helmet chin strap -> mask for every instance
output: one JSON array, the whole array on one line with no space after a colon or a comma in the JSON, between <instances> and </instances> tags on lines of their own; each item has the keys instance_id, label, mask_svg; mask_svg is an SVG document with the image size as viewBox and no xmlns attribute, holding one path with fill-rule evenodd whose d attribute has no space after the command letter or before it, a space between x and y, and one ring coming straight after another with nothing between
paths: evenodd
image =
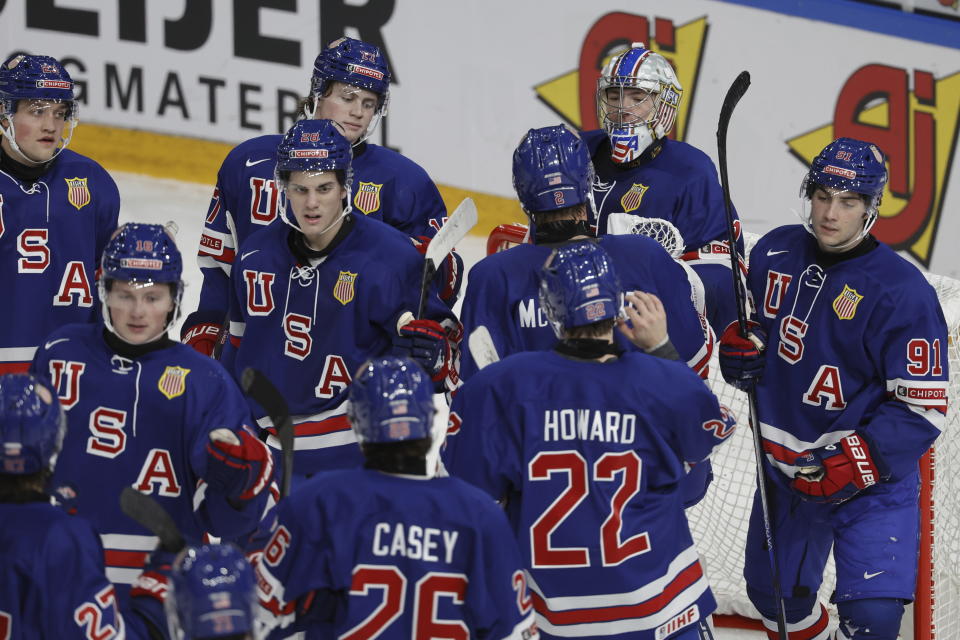
<instances>
[{"instance_id":1,"label":"helmet chin strap","mask_svg":"<svg viewBox=\"0 0 960 640\"><path fill-rule=\"evenodd\" d=\"M98 286L101 303L103 317L106 328L122 342L136 346L139 345L152 343L168 333L179 317L180 308L180 304L182 297L183 287L182 280L178 288L178 292L173 301L174 307L168 314L168 319L163 328L159 333L146 340L135 343L123 337L117 330L113 324L110 310L107 300L108 293L104 282L102 279Z\"/></svg>"},{"instance_id":2,"label":"helmet chin strap","mask_svg":"<svg viewBox=\"0 0 960 640\"><path fill-rule=\"evenodd\" d=\"M346 205L343 209L340 215L336 217L333 221L318 234L321 235L328 231L336 225L350 213L352 212L352 189L350 185L345 185L346 195ZM295 215L292 221L288 215L288 201L286 197L285 190L281 190L281 218L288 226L303 234L303 230L296 224Z\"/></svg>"},{"instance_id":3,"label":"helmet chin strap","mask_svg":"<svg viewBox=\"0 0 960 640\"><path fill-rule=\"evenodd\" d=\"M68 145L72 137L75 124L68 122L69 130L66 140L62 138L62 145L56 149L48 160L38 161L31 158L22 150L16 142L15 125L10 117L4 117L7 123L6 125L0 125L0 131L12 150L19 156L21 164L36 167L42 166L47 164L57 157Z\"/></svg>"}]
</instances>

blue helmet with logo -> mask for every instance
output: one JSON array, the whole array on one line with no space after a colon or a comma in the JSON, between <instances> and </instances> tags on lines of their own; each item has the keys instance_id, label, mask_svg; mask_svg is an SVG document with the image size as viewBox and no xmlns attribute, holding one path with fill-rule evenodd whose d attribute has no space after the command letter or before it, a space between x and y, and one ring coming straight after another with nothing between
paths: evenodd
<instances>
[{"instance_id":1,"label":"blue helmet with logo","mask_svg":"<svg viewBox=\"0 0 960 640\"><path fill-rule=\"evenodd\" d=\"M588 202L592 205L592 187L594 171L587 146L576 132L564 124L528 130L513 154L513 184L522 208L529 214L552 211Z\"/></svg>"},{"instance_id":2,"label":"blue helmet with logo","mask_svg":"<svg viewBox=\"0 0 960 640\"><path fill-rule=\"evenodd\" d=\"M66 421L58 399L53 392L31 374L5 374L0 377L0 434L2 450L0 454L0 474L22 475L36 473L45 469L53 470L66 432Z\"/></svg>"},{"instance_id":3,"label":"blue helmet with logo","mask_svg":"<svg viewBox=\"0 0 960 640\"><path fill-rule=\"evenodd\" d=\"M311 91L315 97L323 96L331 82L335 81L372 91L380 97L378 107L384 111L388 99L391 74L386 61L378 47L362 41L347 37L343 37L333 42L321 51L314 62Z\"/></svg>"},{"instance_id":4,"label":"blue helmet with logo","mask_svg":"<svg viewBox=\"0 0 960 640\"><path fill-rule=\"evenodd\" d=\"M622 294L619 280L611 259L604 249L594 242L583 241L563 246L553 251L541 270L539 296L540 304L557 336L562 337L564 330L586 325L617 317L622 307Z\"/></svg>"},{"instance_id":5,"label":"blue helmet with logo","mask_svg":"<svg viewBox=\"0 0 960 640\"><path fill-rule=\"evenodd\" d=\"M410 359L390 356L369 361L362 366L349 387L347 412L353 429L361 443L390 443L431 437L431 429L435 408L433 402L433 385L429 377L420 365Z\"/></svg>"},{"instance_id":6,"label":"blue helmet with logo","mask_svg":"<svg viewBox=\"0 0 960 640\"><path fill-rule=\"evenodd\" d=\"M213 544L187 548L174 562L170 580L172 593L167 596L165 603L171 632L176 638L178 629L187 638L217 638L253 632L256 600L254 572L241 550L231 544Z\"/></svg>"},{"instance_id":7,"label":"blue helmet with logo","mask_svg":"<svg viewBox=\"0 0 960 640\"><path fill-rule=\"evenodd\" d=\"M49 56L27 55L14 55L4 61L0 69L0 116L13 116L16 111L19 100L41 100L62 103L66 108L65 120L68 125L63 133L54 157L68 145L78 118L79 109L75 97L73 80L58 60ZM31 164L38 164L38 162L26 156L17 144L13 120L7 117L0 121L0 129L13 148Z\"/></svg>"}]
</instances>

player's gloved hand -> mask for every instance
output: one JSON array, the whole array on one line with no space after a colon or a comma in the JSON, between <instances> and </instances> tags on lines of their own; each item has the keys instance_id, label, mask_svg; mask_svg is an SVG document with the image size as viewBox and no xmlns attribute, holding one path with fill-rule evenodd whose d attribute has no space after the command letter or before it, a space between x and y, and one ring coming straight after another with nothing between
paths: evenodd
<instances>
[{"instance_id":1,"label":"player's gloved hand","mask_svg":"<svg viewBox=\"0 0 960 640\"><path fill-rule=\"evenodd\" d=\"M867 440L862 434L854 433L841 439L838 443L812 450L802 452L794 464L800 469L791 483L791 488L806 500L823 503L840 503L852 497L862 490L889 476L886 467L880 458L872 453Z\"/></svg>"},{"instance_id":2,"label":"player's gloved hand","mask_svg":"<svg viewBox=\"0 0 960 640\"><path fill-rule=\"evenodd\" d=\"M455 251L451 251L437 268L442 284L440 288L439 297L451 309L457 301L461 287L464 270L464 264L462 258ZM422 235L411 239L421 256L425 254L431 239Z\"/></svg>"},{"instance_id":3,"label":"player's gloved hand","mask_svg":"<svg viewBox=\"0 0 960 640\"><path fill-rule=\"evenodd\" d=\"M445 330L437 321L426 319L419 319L410 321L398 327L398 335L393 337L391 355L407 357L417 361L431 376L436 388L442 386L450 374L451 360L451 351Z\"/></svg>"},{"instance_id":4,"label":"player's gloved hand","mask_svg":"<svg viewBox=\"0 0 960 640\"><path fill-rule=\"evenodd\" d=\"M69 515L77 515L78 492L74 484L66 483L52 488L50 494L54 505L65 511Z\"/></svg>"},{"instance_id":5,"label":"player's gloved hand","mask_svg":"<svg viewBox=\"0 0 960 640\"><path fill-rule=\"evenodd\" d=\"M181 341L204 355L212 356L216 344L220 335L221 327L215 323L204 322L188 328L185 327L181 332Z\"/></svg>"},{"instance_id":6,"label":"player's gloved hand","mask_svg":"<svg viewBox=\"0 0 960 640\"><path fill-rule=\"evenodd\" d=\"M719 348L719 361L721 372L725 381L739 389L746 391L752 388L761 377L765 366L765 357L764 350L766 343L766 335L758 323L749 320L747 324L749 337L742 337L739 332L739 323L735 321L728 325L721 336Z\"/></svg>"},{"instance_id":7,"label":"player's gloved hand","mask_svg":"<svg viewBox=\"0 0 960 640\"><path fill-rule=\"evenodd\" d=\"M158 546L151 554L141 573L131 587L130 597L134 599L141 598L151 598L163 604L169 590L169 578L171 574L173 562L178 552L164 551Z\"/></svg>"},{"instance_id":8,"label":"player's gloved hand","mask_svg":"<svg viewBox=\"0 0 960 640\"><path fill-rule=\"evenodd\" d=\"M210 489L218 492L233 501L244 501L252 499L261 493L269 484L272 479L274 464L269 448L245 427L241 431L235 432L225 428L220 428L210 432L206 448L208 456L205 478Z\"/></svg>"}]
</instances>

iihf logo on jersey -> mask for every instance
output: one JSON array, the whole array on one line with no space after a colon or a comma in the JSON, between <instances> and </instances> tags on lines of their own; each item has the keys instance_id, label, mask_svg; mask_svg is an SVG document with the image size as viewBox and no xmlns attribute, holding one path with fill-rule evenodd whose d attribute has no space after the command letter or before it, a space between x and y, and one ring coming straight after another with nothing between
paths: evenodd
<instances>
[{"instance_id":1,"label":"iihf logo on jersey","mask_svg":"<svg viewBox=\"0 0 960 640\"><path fill-rule=\"evenodd\" d=\"M833 309L840 320L849 320L854 318L856 312L857 306L864 296L859 294L855 289L853 289L848 285L844 284L843 290L834 300L832 306Z\"/></svg>"},{"instance_id":2,"label":"iihf logo on jersey","mask_svg":"<svg viewBox=\"0 0 960 640\"><path fill-rule=\"evenodd\" d=\"M68 202L78 210L90 203L91 199L91 195L87 185L88 179L84 178L75 177L73 178L64 178L68 188L67 194Z\"/></svg>"},{"instance_id":3,"label":"iihf logo on jersey","mask_svg":"<svg viewBox=\"0 0 960 640\"><path fill-rule=\"evenodd\" d=\"M378 210L381 205L380 194L383 184L377 184L370 182L360 182L354 201L354 206L366 215Z\"/></svg>"},{"instance_id":4,"label":"iihf logo on jersey","mask_svg":"<svg viewBox=\"0 0 960 640\"><path fill-rule=\"evenodd\" d=\"M343 305L346 305L354 299L355 291L355 282L359 274L347 271L340 271L338 279L333 288L333 297Z\"/></svg>"}]
</instances>

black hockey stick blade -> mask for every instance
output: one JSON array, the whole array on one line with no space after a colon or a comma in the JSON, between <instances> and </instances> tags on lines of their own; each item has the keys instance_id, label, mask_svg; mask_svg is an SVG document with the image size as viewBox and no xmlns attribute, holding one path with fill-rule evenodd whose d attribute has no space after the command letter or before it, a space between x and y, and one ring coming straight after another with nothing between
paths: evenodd
<instances>
[{"instance_id":1,"label":"black hockey stick blade","mask_svg":"<svg viewBox=\"0 0 960 640\"><path fill-rule=\"evenodd\" d=\"M243 371L241 379L241 386L244 392L262 406L269 416L276 430L281 447L283 470L281 482L281 496L285 497L290 493L292 475L294 438L292 421L290 417L287 403L283 396L264 374L255 368L249 367Z\"/></svg>"},{"instance_id":2,"label":"black hockey stick blade","mask_svg":"<svg viewBox=\"0 0 960 640\"><path fill-rule=\"evenodd\" d=\"M166 551L173 552L178 552L185 547L185 541L172 517L155 499L137 491L128 485L122 491L120 497L120 504L123 512L142 526L150 531L159 538L161 548Z\"/></svg>"}]
</instances>

